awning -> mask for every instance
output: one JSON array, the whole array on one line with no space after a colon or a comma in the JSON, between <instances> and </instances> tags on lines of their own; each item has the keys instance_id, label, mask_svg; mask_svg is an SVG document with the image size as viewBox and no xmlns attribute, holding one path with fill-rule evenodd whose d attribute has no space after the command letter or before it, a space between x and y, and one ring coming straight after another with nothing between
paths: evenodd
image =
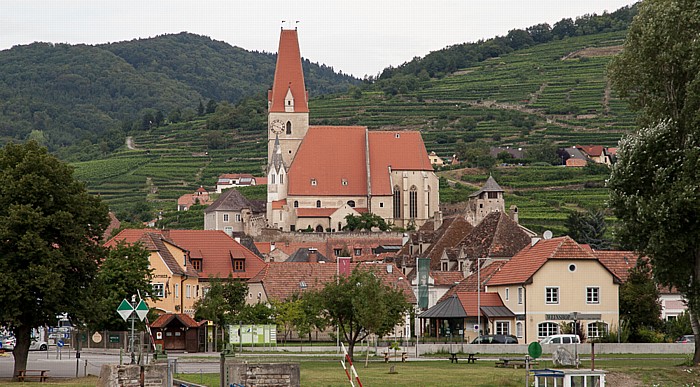
<instances>
[{"instance_id":1,"label":"awning","mask_svg":"<svg viewBox=\"0 0 700 387\"><path fill-rule=\"evenodd\" d=\"M456 295L453 296L427 310L419 315L418 318L464 318L468 317L466 312Z\"/></svg>"},{"instance_id":2,"label":"awning","mask_svg":"<svg viewBox=\"0 0 700 387\"><path fill-rule=\"evenodd\" d=\"M515 314L511 310L504 306L482 306L481 309L482 313L489 318L494 317L515 317Z\"/></svg>"}]
</instances>

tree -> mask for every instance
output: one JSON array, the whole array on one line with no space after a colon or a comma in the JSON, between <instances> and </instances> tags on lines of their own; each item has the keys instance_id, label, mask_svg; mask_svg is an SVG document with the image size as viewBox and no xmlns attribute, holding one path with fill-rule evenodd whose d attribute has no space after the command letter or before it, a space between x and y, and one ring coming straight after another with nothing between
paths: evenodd
<instances>
[{"instance_id":1,"label":"tree","mask_svg":"<svg viewBox=\"0 0 700 387\"><path fill-rule=\"evenodd\" d=\"M342 229L352 231L358 230L359 231L363 230L370 231L374 228L377 228L383 231L389 230L389 226L384 219L377 215L372 213L364 213L358 216L351 214L346 215L345 219L348 224Z\"/></svg>"},{"instance_id":2,"label":"tree","mask_svg":"<svg viewBox=\"0 0 700 387\"><path fill-rule=\"evenodd\" d=\"M130 295L140 294L142 298L153 294L150 278L151 273L149 257L150 253L139 243L130 245L121 240L117 245L109 249L106 259L101 263L90 292L92 296L88 299L80 300L83 304L81 315L79 320L87 325L90 330L127 330L126 324L115 311L124 298L129 299Z\"/></svg>"},{"instance_id":3,"label":"tree","mask_svg":"<svg viewBox=\"0 0 700 387\"><path fill-rule=\"evenodd\" d=\"M569 214L565 223L567 230L567 234L577 242L583 244L589 244L593 249L600 250L605 250L611 248L611 243L605 236L607 229L604 212L601 210L591 210L584 212L574 211Z\"/></svg>"},{"instance_id":4,"label":"tree","mask_svg":"<svg viewBox=\"0 0 700 387\"><path fill-rule=\"evenodd\" d=\"M200 116L204 115L205 111L205 108L201 99L200 98L197 110L197 115Z\"/></svg>"},{"instance_id":5,"label":"tree","mask_svg":"<svg viewBox=\"0 0 700 387\"><path fill-rule=\"evenodd\" d=\"M619 295L619 301L620 317L629 323L630 331L630 340L633 342L641 342L640 331L643 329L655 330L661 327L661 321L659 317L661 313L661 305L659 301L659 291L652 277L651 270L649 263L646 259L639 259L636 266L630 270L627 281L620 286Z\"/></svg>"},{"instance_id":6,"label":"tree","mask_svg":"<svg viewBox=\"0 0 700 387\"><path fill-rule=\"evenodd\" d=\"M544 162L549 164L556 165L562 163L557 152L558 149L557 146L550 142L545 142L538 144L532 145L527 148L525 152L526 157L530 160L534 162Z\"/></svg>"},{"instance_id":7,"label":"tree","mask_svg":"<svg viewBox=\"0 0 700 387\"><path fill-rule=\"evenodd\" d=\"M99 260L104 257L104 250L99 242L104 230L109 223L107 207L100 199L87 193L84 184L74 179L72 168L50 155L46 149L32 141L22 145L8 144L0 150L0 262L0 325L6 325L14 334L17 341L13 351L15 376L18 370L26 369L31 329L46 325L55 325L58 314L67 313L71 319L80 314L80 300L90 298L89 289L97 271Z\"/></svg>"},{"instance_id":8,"label":"tree","mask_svg":"<svg viewBox=\"0 0 700 387\"><path fill-rule=\"evenodd\" d=\"M390 332L403 318L410 308L402 290L385 285L374 273L357 268L347 277L338 277L336 281L327 283L324 288L316 292L312 296L318 306L327 325L338 327L341 339L347 341L349 357L353 358L355 344L372 334L382 336Z\"/></svg>"},{"instance_id":9,"label":"tree","mask_svg":"<svg viewBox=\"0 0 700 387\"><path fill-rule=\"evenodd\" d=\"M694 364L700 364L700 117L700 48L697 32L700 28L700 9L695 2L687 0L646 0L640 4L638 13L629 29L623 52L612 61L609 70L613 86L639 113L641 130L620 142L618 161L613 168L609 184L611 191L610 205L621 222L620 236L628 243L650 259L655 278L663 285L676 287L686 299L695 340Z\"/></svg>"},{"instance_id":10,"label":"tree","mask_svg":"<svg viewBox=\"0 0 700 387\"><path fill-rule=\"evenodd\" d=\"M246 303L246 297L248 293L248 288L247 283L235 280L230 274L228 278L225 282L218 278L210 278L210 282L211 286L205 296L196 302L194 306L195 312L195 318L209 320L220 326L237 322L236 317L243 309Z\"/></svg>"}]
</instances>

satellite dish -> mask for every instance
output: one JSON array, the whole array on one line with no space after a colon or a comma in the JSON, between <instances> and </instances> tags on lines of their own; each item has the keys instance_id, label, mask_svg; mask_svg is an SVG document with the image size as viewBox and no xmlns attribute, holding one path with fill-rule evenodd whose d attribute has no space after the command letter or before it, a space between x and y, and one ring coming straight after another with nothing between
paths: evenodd
<instances>
[{"instance_id":1,"label":"satellite dish","mask_svg":"<svg viewBox=\"0 0 700 387\"><path fill-rule=\"evenodd\" d=\"M546 230L543 234L543 238L546 240L548 240L552 238L553 236L552 232L550 230Z\"/></svg>"}]
</instances>

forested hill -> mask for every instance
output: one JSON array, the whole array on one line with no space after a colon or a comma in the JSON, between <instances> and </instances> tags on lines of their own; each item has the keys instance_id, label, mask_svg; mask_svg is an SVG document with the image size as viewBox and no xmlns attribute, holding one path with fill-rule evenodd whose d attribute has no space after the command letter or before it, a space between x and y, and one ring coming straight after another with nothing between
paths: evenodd
<instances>
[{"instance_id":1,"label":"forested hill","mask_svg":"<svg viewBox=\"0 0 700 387\"><path fill-rule=\"evenodd\" d=\"M205 106L210 100L237 103L242 97L263 93L271 86L276 58L274 54L247 51L207 37L186 33L95 46L42 43L18 46L0 52L0 144L34 138L47 145L53 151L99 146L106 152L122 144L126 132L140 125L144 117L185 119L196 115L201 100ZM315 95L343 91L359 81L349 76L335 73L332 68L305 60L303 64L308 87Z\"/></svg>"}]
</instances>

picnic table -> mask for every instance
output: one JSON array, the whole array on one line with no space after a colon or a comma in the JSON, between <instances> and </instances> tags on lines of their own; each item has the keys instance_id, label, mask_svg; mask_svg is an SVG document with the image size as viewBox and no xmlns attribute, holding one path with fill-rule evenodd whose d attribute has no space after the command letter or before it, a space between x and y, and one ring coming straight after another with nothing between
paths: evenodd
<instances>
[{"instance_id":1,"label":"picnic table","mask_svg":"<svg viewBox=\"0 0 700 387\"><path fill-rule=\"evenodd\" d=\"M525 358L521 358L500 358L495 364L496 367L503 368L507 368L511 367L516 368L525 368L527 362ZM537 366L539 362L532 360L529 361L530 366Z\"/></svg>"},{"instance_id":2,"label":"picnic table","mask_svg":"<svg viewBox=\"0 0 700 387\"><path fill-rule=\"evenodd\" d=\"M35 380L41 382L41 383L46 382L49 376L48 375L49 370L17 370L17 377L19 382L22 382L31 380Z\"/></svg>"},{"instance_id":3,"label":"picnic table","mask_svg":"<svg viewBox=\"0 0 700 387\"><path fill-rule=\"evenodd\" d=\"M391 353L389 352L382 352L385 364L386 363L388 363L390 359ZM408 359L408 353L406 352L401 352L401 360L402 362L406 362Z\"/></svg>"},{"instance_id":4,"label":"picnic table","mask_svg":"<svg viewBox=\"0 0 700 387\"><path fill-rule=\"evenodd\" d=\"M466 359L468 364L469 363L475 363L475 362L478 358L475 353L469 353ZM457 353L451 353L450 356L449 360L453 363L458 363L459 358L457 357Z\"/></svg>"}]
</instances>

